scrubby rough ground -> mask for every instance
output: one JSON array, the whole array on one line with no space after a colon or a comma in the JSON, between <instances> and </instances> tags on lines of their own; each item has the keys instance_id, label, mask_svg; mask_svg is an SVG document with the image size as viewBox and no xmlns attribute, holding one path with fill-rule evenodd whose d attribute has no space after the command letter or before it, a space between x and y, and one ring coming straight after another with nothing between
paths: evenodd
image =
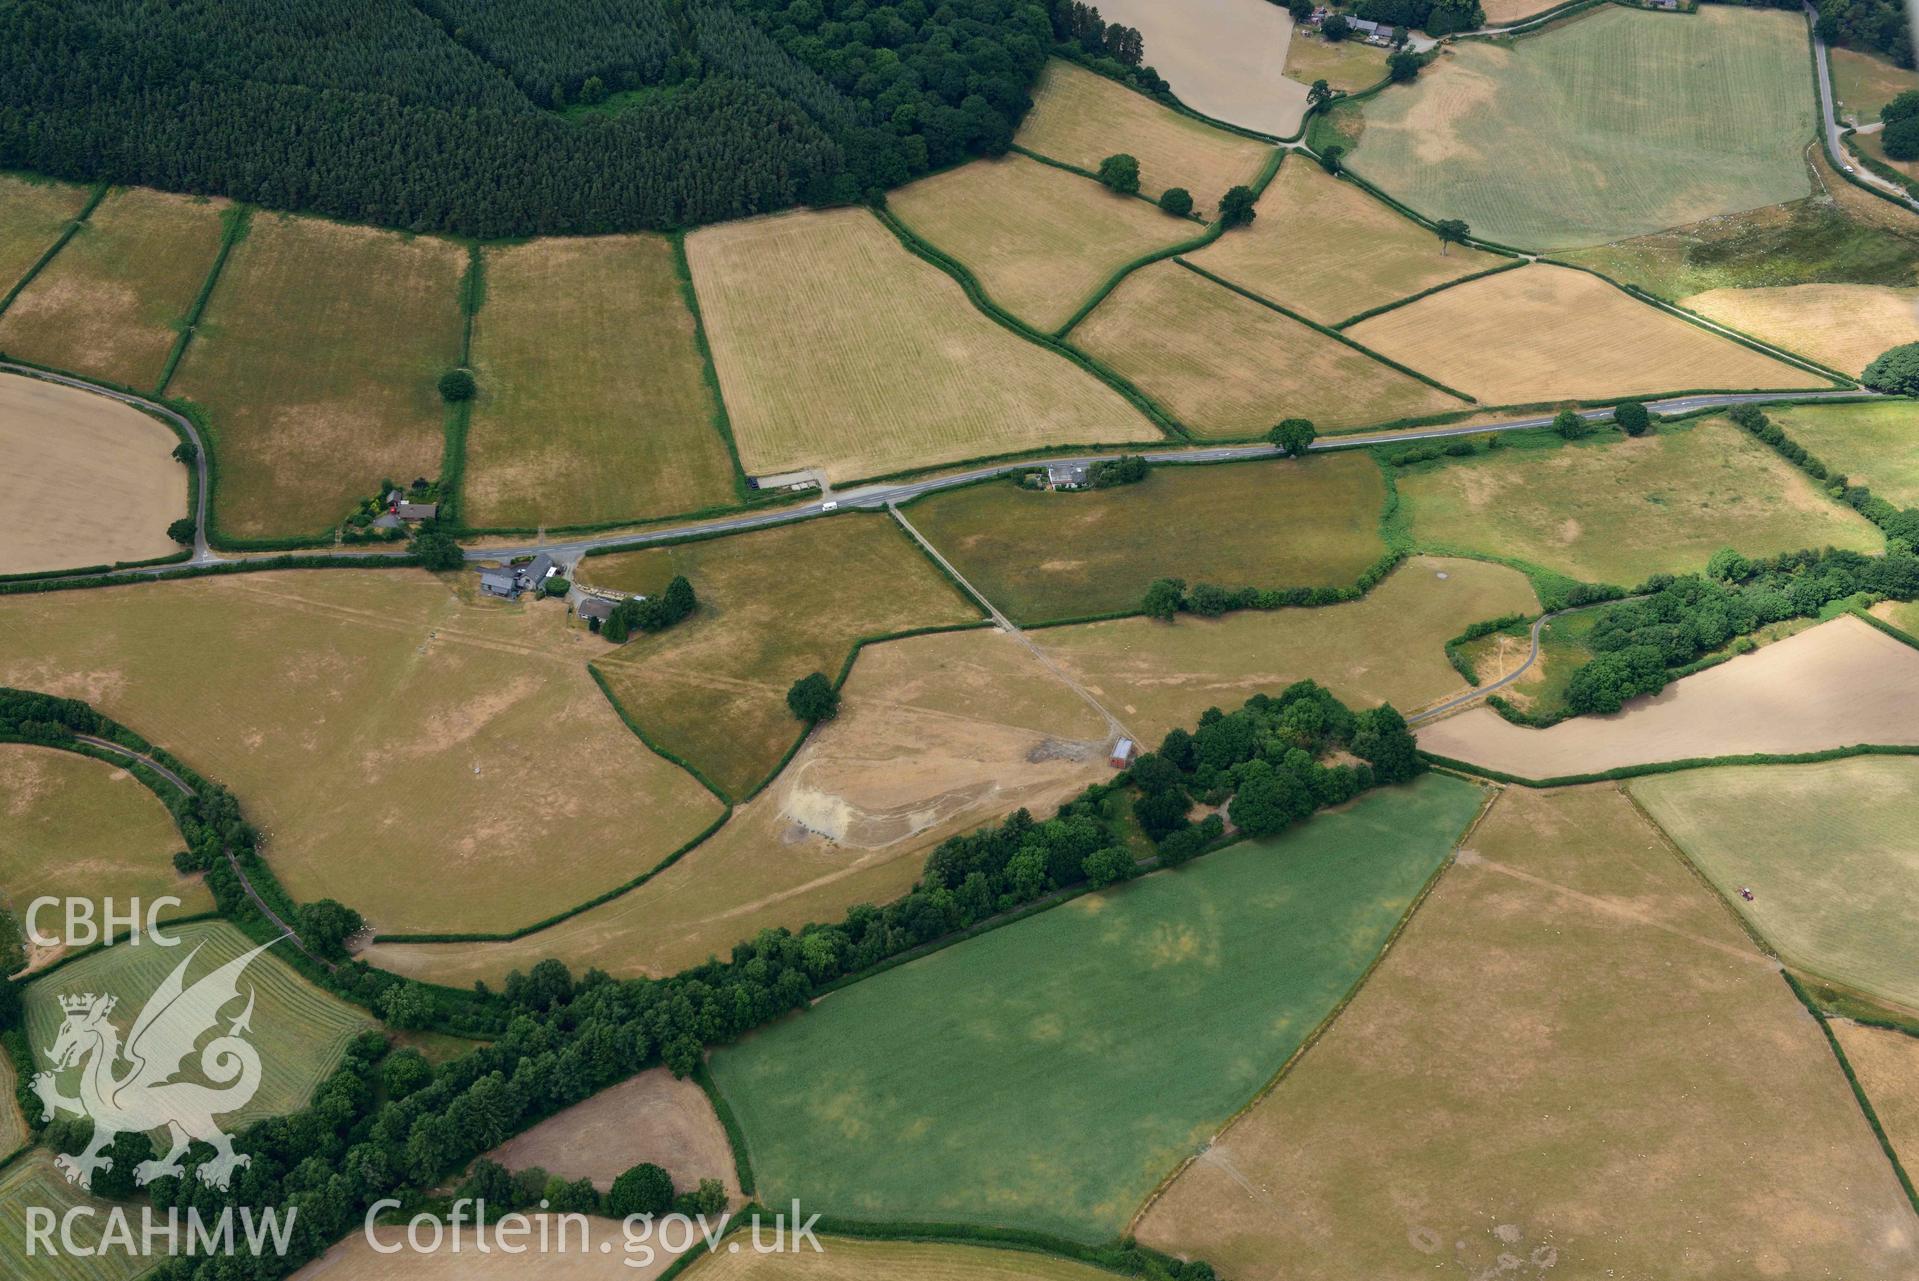
<instances>
[{"instance_id":1,"label":"scrubby rough ground","mask_svg":"<svg viewBox=\"0 0 1919 1281\"><path fill-rule=\"evenodd\" d=\"M331 896L359 910L384 931L500 931L525 926L633 878L710 824L721 806L686 773L654 755L621 723L585 668L602 641L564 626L564 606L467 602L446 582L415 569L268 572L0 600L0 684L82 698L235 792L265 836L264 856L297 902Z\"/></svg>"},{"instance_id":2,"label":"scrubby rough ground","mask_svg":"<svg viewBox=\"0 0 1919 1281\"><path fill-rule=\"evenodd\" d=\"M485 303L474 322L473 353L479 389L470 424L463 514L469 524L488 527L564 526L683 513L734 501L732 462L714 420L716 409L681 288L671 243L655 235L537 240L488 250L485 266Z\"/></svg>"},{"instance_id":3,"label":"scrubby rough ground","mask_svg":"<svg viewBox=\"0 0 1919 1281\"><path fill-rule=\"evenodd\" d=\"M1830 1023L1909 1178L1919 1163L1919 1038L1907 1032L1863 1025L1837 1018Z\"/></svg>"},{"instance_id":4,"label":"scrubby rough ground","mask_svg":"<svg viewBox=\"0 0 1919 1281\"><path fill-rule=\"evenodd\" d=\"M845 688L839 717L816 730L777 779L716 834L642 887L601 906L513 943L373 947L363 958L398 972L463 987L482 977L492 983L547 956L560 956L577 972L594 965L620 976L670 974L720 955L763 928L839 920L853 903L885 903L910 890L930 849L948 836L990 823L1021 807L1045 818L1091 783L1111 776L1105 721L1015 641L996 631L975 630L908 639L865 648Z\"/></svg>"},{"instance_id":5,"label":"scrubby rough ground","mask_svg":"<svg viewBox=\"0 0 1919 1281\"><path fill-rule=\"evenodd\" d=\"M1113 1273L1046 1255L1010 1249L922 1242L877 1242L822 1236L822 1250L759 1255L744 1247L739 1253L716 1254L687 1272L688 1281L888 1281L1106 1281Z\"/></svg>"},{"instance_id":6,"label":"scrubby rough ground","mask_svg":"<svg viewBox=\"0 0 1919 1281\"><path fill-rule=\"evenodd\" d=\"M1483 238L1527 248L1558 248L1594 244L1805 196L1809 185L1801 153L1815 129L1805 22L1798 13L1707 7L1684 19L1609 7L1512 43L1460 43L1408 88L1382 94L1364 103L1364 132L1350 160L1354 170L1428 217L1463 217Z\"/></svg>"},{"instance_id":7,"label":"scrubby rough ground","mask_svg":"<svg viewBox=\"0 0 1919 1281\"><path fill-rule=\"evenodd\" d=\"M198 877L187 878L174 870L170 858L184 843L168 811L156 796L130 774L107 763L58 749L16 744L0 745L0 858L0 904L23 926L28 906L41 897L90 899L98 922L109 907L123 915L131 902L150 905L163 896L173 896L180 904L160 913L161 919L212 911L213 897ZM62 910L58 905L37 923L43 935L61 935ZM39 948L28 940L29 963L36 966L54 960L64 948ZM0 1157L12 1147L0 1134Z\"/></svg>"},{"instance_id":8,"label":"scrubby rough ground","mask_svg":"<svg viewBox=\"0 0 1919 1281\"><path fill-rule=\"evenodd\" d=\"M459 360L463 324L457 290L468 256L455 242L262 212L231 252L168 392L203 406L219 468L214 510L220 530L231 537L322 537L386 478L402 483L441 472L444 412L436 380Z\"/></svg>"},{"instance_id":9,"label":"scrubby rough ground","mask_svg":"<svg viewBox=\"0 0 1919 1281\"><path fill-rule=\"evenodd\" d=\"M1729 900L1788 962L1831 980L1919 1011L1919 925L1910 908L1919 898L1919 757L1867 757L1806 765L1730 767L1634 779L1629 790ZM1754 891L1750 902L1738 894L1742 887Z\"/></svg>"},{"instance_id":10,"label":"scrubby rough ground","mask_svg":"<svg viewBox=\"0 0 1919 1281\"><path fill-rule=\"evenodd\" d=\"M1253 183L1272 152L1269 145L1217 129L1182 115L1122 85L1065 61L1049 61L1033 91L1035 105L1016 136L1016 143L1050 158L1094 172L1105 157L1118 153L1132 154L1140 163L1141 192L1155 199L1168 187L1184 187L1195 197L1196 211L1210 218L1229 187Z\"/></svg>"},{"instance_id":11,"label":"scrubby rough ground","mask_svg":"<svg viewBox=\"0 0 1919 1281\"><path fill-rule=\"evenodd\" d=\"M1684 305L1730 327L1856 376L1874 359L1890 347L1919 340L1919 288L1900 289L1874 285L1806 284L1778 288L1720 289L1683 299Z\"/></svg>"},{"instance_id":12,"label":"scrubby rough ground","mask_svg":"<svg viewBox=\"0 0 1919 1281\"><path fill-rule=\"evenodd\" d=\"M1113 272L1141 256L1195 239L1205 230L1196 223L1162 213L1144 201L1114 193L1083 177L1015 153L999 159L981 160L918 181L889 195L888 207L926 241L970 268L993 301L1028 323L1049 332L1061 327Z\"/></svg>"},{"instance_id":13,"label":"scrubby rough ground","mask_svg":"<svg viewBox=\"0 0 1919 1281\"><path fill-rule=\"evenodd\" d=\"M170 457L179 440L165 425L135 409L99 395L27 377L0 375L0 453L8 462L0 472L0 574L15 574L159 558L181 550L167 534L168 525L188 514L188 470Z\"/></svg>"},{"instance_id":14,"label":"scrubby rough ground","mask_svg":"<svg viewBox=\"0 0 1919 1281\"><path fill-rule=\"evenodd\" d=\"M1259 0L1104 0L1100 13L1109 22L1137 28L1145 39L1146 61L1166 79L1174 94L1186 105L1217 120L1283 137L1299 132L1311 80L1284 75L1295 34L1287 9Z\"/></svg>"},{"instance_id":15,"label":"scrubby rough ground","mask_svg":"<svg viewBox=\"0 0 1919 1281\"><path fill-rule=\"evenodd\" d=\"M1276 837L1246 842L1110 891L1087 894L1023 922L970 939L854 985L713 1055L712 1073L744 1128L763 1196L857 1218L1013 1226L1096 1241L1114 1238L1155 1181L1254 1094L1348 992L1482 803L1482 789L1433 774L1403 787L1377 792Z\"/></svg>"},{"instance_id":16,"label":"scrubby rough ground","mask_svg":"<svg viewBox=\"0 0 1919 1281\"><path fill-rule=\"evenodd\" d=\"M1422 750L1526 778L1564 777L1641 764L1740 754L1791 754L1862 744L1919 745L1919 653L1848 615L1683 679L1608 716L1581 716L1542 731L1508 723L1488 708L1478 707L1420 729L1417 739Z\"/></svg>"},{"instance_id":17,"label":"scrubby rough ground","mask_svg":"<svg viewBox=\"0 0 1919 1281\"><path fill-rule=\"evenodd\" d=\"M1461 284L1364 321L1347 330L1349 337L1489 404L1516 404L1579 399L1591 400L1683 390L1816 388L1830 385L1826 378L1774 359L1637 300L1587 272L1538 264Z\"/></svg>"},{"instance_id":18,"label":"scrubby rough ground","mask_svg":"<svg viewBox=\"0 0 1919 1281\"><path fill-rule=\"evenodd\" d=\"M1822 1036L1767 960L1614 787L1542 793L1507 788L1349 1008L1278 1086L1186 1169L1135 1226L1144 1244L1207 1258L1224 1276L1416 1278L1444 1274L1529 1278L1635 1276L1747 1281L1756 1276L1896 1276L1919 1267L1919 1229Z\"/></svg>"},{"instance_id":19,"label":"scrubby rough ground","mask_svg":"<svg viewBox=\"0 0 1919 1281\"><path fill-rule=\"evenodd\" d=\"M1256 692L1272 693L1299 679L1316 679L1355 708L1388 701L1407 712L1465 688L1445 656L1444 643L1478 620L1539 611L1539 603L1525 577L1515 570L1483 562L1416 557L1405 563L1360 601L1320 608L1238 612L1213 621L1182 614L1171 624L1138 618L1046 629L1029 634L1048 654L1152 743L1173 727L1190 727L1208 707L1234 708Z\"/></svg>"},{"instance_id":20,"label":"scrubby rough ground","mask_svg":"<svg viewBox=\"0 0 1919 1281\"><path fill-rule=\"evenodd\" d=\"M821 467L836 482L1050 445L1159 440L1162 434L1130 403L1069 360L1017 336L981 313L943 270L913 255L868 211L847 209L789 214L708 227L689 236L686 245L710 343L744 467L752 475Z\"/></svg>"},{"instance_id":21,"label":"scrubby rough ground","mask_svg":"<svg viewBox=\"0 0 1919 1281\"><path fill-rule=\"evenodd\" d=\"M147 391L153 389L216 255L223 233L222 214L228 203L134 187L112 190L56 256L0 317L0 349L15 357Z\"/></svg>"},{"instance_id":22,"label":"scrubby rough ground","mask_svg":"<svg viewBox=\"0 0 1919 1281\"><path fill-rule=\"evenodd\" d=\"M1702 572L1713 552L1728 546L1754 557L1830 545L1877 555L1886 543L1877 528L1824 493L1787 461L1724 420L1711 419L1631 440L1610 431L1588 442L1508 448L1402 471L1397 484L1416 537L1423 544L1518 558L1586 580L1632 587L1655 573Z\"/></svg>"},{"instance_id":23,"label":"scrubby rough ground","mask_svg":"<svg viewBox=\"0 0 1919 1281\"><path fill-rule=\"evenodd\" d=\"M1202 438L1235 438L1261 435L1284 417L1305 417L1325 431L1459 409L1464 402L1379 361L1367 354L1215 283L1171 260L1132 273L1071 335L1072 344L1108 363Z\"/></svg>"},{"instance_id":24,"label":"scrubby rough ground","mask_svg":"<svg viewBox=\"0 0 1919 1281\"><path fill-rule=\"evenodd\" d=\"M9 292L58 237L68 222L79 214L89 197L89 189L83 186L0 172L0 296Z\"/></svg>"},{"instance_id":25,"label":"scrubby rough ground","mask_svg":"<svg viewBox=\"0 0 1919 1281\"><path fill-rule=\"evenodd\" d=\"M1040 492L1001 482L936 494L914 504L908 514L916 526L972 585L1015 621L1028 622L1137 610L1150 581L1164 575L1234 587L1348 586L1386 551L1378 527L1384 489L1378 467L1363 451L1298 460L1197 467L1158 466L1142 482L1085 493Z\"/></svg>"},{"instance_id":26,"label":"scrubby rough ground","mask_svg":"<svg viewBox=\"0 0 1919 1281\"><path fill-rule=\"evenodd\" d=\"M486 1157L515 1172L535 1167L569 1180L590 1179L601 1192L607 1192L620 1174L644 1161L666 1168L678 1189L693 1189L704 1179L720 1179L735 1203L740 1195L734 1161L727 1137L704 1091L690 1079L675 1079L665 1067L653 1067L552 1116L488 1152Z\"/></svg>"},{"instance_id":27,"label":"scrubby rough ground","mask_svg":"<svg viewBox=\"0 0 1919 1281\"><path fill-rule=\"evenodd\" d=\"M1232 282L1327 325L1462 276L1496 267L1511 260L1460 245L1443 248L1437 237L1352 184L1334 179L1303 155L1288 160L1259 200L1255 221L1188 256L1196 264Z\"/></svg>"},{"instance_id":28,"label":"scrubby rough ground","mask_svg":"<svg viewBox=\"0 0 1919 1281\"><path fill-rule=\"evenodd\" d=\"M1829 406L1780 407L1767 412L1788 435L1832 468L1898 506L1919 505L1919 407L1902 398L1880 402Z\"/></svg>"}]
</instances>

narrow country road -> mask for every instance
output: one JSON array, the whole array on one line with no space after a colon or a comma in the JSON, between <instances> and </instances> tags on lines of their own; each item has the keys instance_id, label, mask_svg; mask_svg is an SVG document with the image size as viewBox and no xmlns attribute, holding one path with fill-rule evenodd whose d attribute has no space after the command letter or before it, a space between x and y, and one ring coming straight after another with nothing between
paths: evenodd
<instances>
[{"instance_id":1,"label":"narrow country road","mask_svg":"<svg viewBox=\"0 0 1919 1281\"><path fill-rule=\"evenodd\" d=\"M1867 185L1884 192L1908 207L1919 210L1919 201L1898 184L1853 165L1841 141L1842 128L1837 118L1835 95L1831 80L1828 46L1816 29L1819 13L1810 3L1805 10L1808 19L1813 47L1822 128L1828 154L1833 163L1840 165L1848 175Z\"/></svg>"}]
</instances>

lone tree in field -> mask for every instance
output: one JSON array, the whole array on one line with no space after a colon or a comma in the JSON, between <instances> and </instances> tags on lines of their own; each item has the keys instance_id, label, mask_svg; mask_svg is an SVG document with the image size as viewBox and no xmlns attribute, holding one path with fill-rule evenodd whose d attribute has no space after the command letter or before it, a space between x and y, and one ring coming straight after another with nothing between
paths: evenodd
<instances>
[{"instance_id":1,"label":"lone tree in field","mask_svg":"<svg viewBox=\"0 0 1919 1281\"><path fill-rule=\"evenodd\" d=\"M1118 153L1107 157L1101 162L1098 172L1099 181L1113 191L1130 195L1137 194L1140 189L1139 163L1135 157L1124 153Z\"/></svg>"},{"instance_id":2,"label":"lone tree in field","mask_svg":"<svg viewBox=\"0 0 1919 1281\"><path fill-rule=\"evenodd\" d=\"M1553 430L1565 440L1576 440L1585 437L1591 429L1591 425L1573 409L1569 407L1559 411L1552 423Z\"/></svg>"},{"instance_id":3,"label":"lone tree in field","mask_svg":"<svg viewBox=\"0 0 1919 1281\"><path fill-rule=\"evenodd\" d=\"M1345 146L1338 144L1330 144L1319 153L1319 162L1323 170L1329 174L1336 176L1343 170L1343 156L1346 150Z\"/></svg>"},{"instance_id":4,"label":"lone tree in field","mask_svg":"<svg viewBox=\"0 0 1919 1281\"><path fill-rule=\"evenodd\" d=\"M1230 228L1249 224L1256 215L1255 205L1256 197L1248 186L1236 185L1228 190L1222 199L1219 210L1219 219L1225 227Z\"/></svg>"},{"instance_id":5,"label":"lone tree in field","mask_svg":"<svg viewBox=\"0 0 1919 1281\"><path fill-rule=\"evenodd\" d=\"M795 682L789 690L787 697L788 706L795 717L810 724L832 719L836 715L839 704L839 694L823 674L816 672Z\"/></svg>"},{"instance_id":6,"label":"lone tree in field","mask_svg":"<svg viewBox=\"0 0 1919 1281\"><path fill-rule=\"evenodd\" d=\"M1919 395L1919 343L1909 343L1891 348L1868 365L1862 376L1863 383L1873 390L1908 396Z\"/></svg>"},{"instance_id":7,"label":"lone tree in field","mask_svg":"<svg viewBox=\"0 0 1919 1281\"><path fill-rule=\"evenodd\" d=\"M1635 401L1625 401L1616 406L1614 413L1614 421L1627 436L1636 437L1643 435L1648 429L1653 417L1642 402Z\"/></svg>"},{"instance_id":8,"label":"lone tree in field","mask_svg":"<svg viewBox=\"0 0 1919 1281\"><path fill-rule=\"evenodd\" d=\"M443 401L450 404L470 401L476 393L476 383L473 375L469 370L456 368L448 371L441 376L438 382L438 389Z\"/></svg>"},{"instance_id":9,"label":"lone tree in field","mask_svg":"<svg viewBox=\"0 0 1919 1281\"><path fill-rule=\"evenodd\" d=\"M1194 203L1192 195L1187 189L1180 187L1172 187L1163 192L1158 202L1159 207L1162 211L1174 216L1184 218L1192 212Z\"/></svg>"},{"instance_id":10,"label":"lone tree in field","mask_svg":"<svg viewBox=\"0 0 1919 1281\"><path fill-rule=\"evenodd\" d=\"M1442 219L1435 224L1435 229L1440 240L1442 248L1442 255L1446 255L1448 246L1452 243L1464 243L1470 236L1470 228L1468 223L1461 219Z\"/></svg>"},{"instance_id":11,"label":"lone tree in field","mask_svg":"<svg viewBox=\"0 0 1919 1281\"><path fill-rule=\"evenodd\" d=\"M1307 100L1309 107L1316 107L1328 101L1335 95L1327 79L1316 79L1309 89Z\"/></svg>"},{"instance_id":12,"label":"lone tree in field","mask_svg":"<svg viewBox=\"0 0 1919 1281\"><path fill-rule=\"evenodd\" d=\"M190 546L194 543L196 535L196 522L190 518L182 518L171 522L167 529L167 534L171 540L183 546Z\"/></svg>"},{"instance_id":13,"label":"lone tree in field","mask_svg":"<svg viewBox=\"0 0 1919 1281\"><path fill-rule=\"evenodd\" d=\"M1287 418L1276 425L1268 434L1268 440L1289 457L1299 457L1306 453L1316 438L1316 430L1312 421L1301 418Z\"/></svg>"}]
</instances>

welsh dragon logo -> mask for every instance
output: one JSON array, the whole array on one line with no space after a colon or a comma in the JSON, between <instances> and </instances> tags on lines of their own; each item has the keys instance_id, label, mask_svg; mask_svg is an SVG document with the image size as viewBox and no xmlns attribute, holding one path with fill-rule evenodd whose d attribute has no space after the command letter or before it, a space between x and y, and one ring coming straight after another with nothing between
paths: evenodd
<instances>
[{"instance_id":1,"label":"welsh dragon logo","mask_svg":"<svg viewBox=\"0 0 1919 1281\"><path fill-rule=\"evenodd\" d=\"M199 1052L199 1073L211 1084L174 1079L206 1033L217 1029L222 1011L239 997L239 976L268 944L232 960L187 987L184 974L200 949L197 945L157 988L135 1019L123 1046L119 1029L109 1020L118 998L90 993L61 996L64 1022L47 1056L53 1067L36 1075L32 1084L50 1122L62 1110L93 1119L92 1140L82 1153L55 1158L68 1181L90 1189L95 1171L112 1168L112 1158L100 1155L119 1133L167 1131L169 1148L163 1156L136 1166L135 1184L185 1172L180 1158L194 1139L212 1146L217 1156L197 1169L202 1182L226 1190L235 1170L250 1165L250 1157L234 1153L231 1139L213 1119L243 1109L259 1088L263 1071L258 1051L246 1038L254 1007L254 991L249 987L244 1010ZM78 1098L63 1096L55 1075L80 1067Z\"/></svg>"}]
</instances>

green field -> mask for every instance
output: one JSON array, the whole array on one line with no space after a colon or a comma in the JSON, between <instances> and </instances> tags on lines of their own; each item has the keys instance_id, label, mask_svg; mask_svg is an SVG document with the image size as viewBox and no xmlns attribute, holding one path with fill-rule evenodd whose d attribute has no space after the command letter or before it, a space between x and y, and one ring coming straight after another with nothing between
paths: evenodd
<instances>
[{"instance_id":1,"label":"green field","mask_svg":"<svg viewBox=\"0 0 1919 1281\"><path fill-rule=\"evenodd\" d=\"M42 179L38 177L0 172L0 297L9 292L58 237L68 222L78 215L90 194L85 187Z\"/></svg>"},{"instance_id":2,"label":"green field","mask_svg":"<svg viewBox=\"0 0 1919 1281\"><path fill-rule=\"evenodd\" d=\"M1240 844L1185 867L1070 903L855 985L713 1057L713 1072L744 1127L764 1200L866 1219L999 1224L1095 1240L1115 1237L1154 1186L1259 1090L1352 987L1481 804L1480 788L1432 775L1410 786L1372 795L1278 838Z\"/></svg>"},{"instance_id":3,"label":"green field","mask_svg":"<svg viewBox=\"0 0 1919 1281\"><path fill-rule=\"evenodd\" d=\"M50 1154L39 1152L15 1162L0 1173L0 1275L35 1281L126 1281L148 1270L152 1261L122 1249L87 1255L64 1252L49 1254L43 1246L27 1253L27 1208L43 1207L59 1218L70 1210L84 1206L95 1213L71 1219L74 1243L85 1250L97 1249L107 1227L99 1216L106 1214L112 1203L93 1199L70 1184L53 1165ZM130 1222L138 1233L139 1207L130 1208ZM60 1244L59 1230L56 1225L53 1241Z\"/></svg>"},{"instance_id":4,"label":"green field","mask_svg":"<svg viewBox=\"0 0 1919 1281\"><path fill-rule=\"evenodd\" d=\"M784 702L791 683L817 670L834 680L856 640L913 629L977 621L979 613L887 516L852 514L664 548L586 559L578 572L583 583L641 595L658 591L677 573L691 580L701 604L695 616L662 633L637 637L595 664L622 708L656 746L689 761L733 799L742 799L768 777L803 731Z\"/></svg>"},{"instance_id":5,"label":"green field","mask_svg":"<svg viewBox=\"0 0 1919 1281\"><path fill-rule=\"evenodd\" d=\"M1882 109L1901 92L1919 88L1919 74L1868 51L1837 47L1830 49L1830 67L1840 115L1860 125L1878 121Z\"/></svg>"},{"instance_id":6,"label":"green field","mask_svg":"<svg viewBox=\"0 0 1919 1281\"><path fill-rule=\"evenodd\" d=\"M659 236L608 236L537 240L488 250L485 264L485 304L475 319L472 356L480 389L469 430L464 515L468 524L489 528L581 525L685 513L734 501L732 461L715 421L715 407L669 241Z\"/></svg>"},{"instance_id":7,"label":"green field","mask_svg":"<svg viewBox=\"0 0 1919 1281\"><path fill-rule=\"evenodd\" d=\"M257 993L249 1039L259 1051L264 1073L257 1093L242 1110L218 1118L230 1132L264 1117L284 1115L299 1109L340 1060L353 1037L373 1026L371 1018L310 983L269 953L255 960L241 977L239 995L219 1026L224 1030L251 990ZM178 947L153 946L150 942L117 945L82 958L31 984L25 995L25 1029L37 1056L54 1043L63 1019L58 996L90 992L115 997L119 1000L111 1020L124 1037L146 1000L177 965L197 951L184 979L189 986L218 966L251 950L256 944L222 920L185 924L165 933L181 941ZM80 1067L58 1077L64 1094L74 1095ZM183 1078L195 1078L200 1060L193 1054L180 1069Z\"/></svg>"},{"instance_id":8,"label":"green field","mask_svg":"<svg viewBox=\"0 0 1919 1281\"><path fill-rule=\"evenodd\" d=\"M1865 757L1810 765L1723 768L1653 776L1634 781L1628 789L1727 898L1788 962L1826 978L1919 1010L1919 921L1911 909L1919 894L1919 759ZM1738 897L1741 886L1755 892L1751 902Z\"/></svg>"},{"instance_id":9,"label":"green field","mask_svg":"<svg viewBox=\"0 0 1919 1281\"><path fill-rule=\"evenodd\" d=\"M1806 196L1811 188L1802 154L1815 129L1805 23L1799 14L1706 6L1694 15L1648 14L1610 7L1512 43L1460 43L1408 90L1384 93L1365 102L1359 142L1349 159L1354 171L1427 216L1464 218L1480 237L1532 249L1590 245Z\"/></svg>"},{"instance_id":10,"label":"green field","mask_svg":"<svg viewBox=\"0 0 1919 1281\"><path fill-rule=\"evenodd\" d=\"M1035 622L1135 610L1152 579L1168 576L1232 587L1348 586L1386 550L1377 530L1384 491L1377 467L1361 452L1301 460L1201 467L1158 467L1137 484L1079 493L1037 492L1004 481L924 498L908 510L909 519L976 588L1017 621Z\"/></svg>"},{"instance_id":11,"label":"green field","mask_svg":"<svg viewBox=\"0 0 1919 1281\"><path fill-rule=\"evenodd\" d=\"M1900 507L1919 505L1919 408L1901 399L1880 404L1786 407L1768 411L1771 418L1794 440L1834 469Z\"/></svg>"},{"instance_id":12,"label":"green field","mask_svg":"<svg viewBox=\"0 0 1919 1281\"><path fill-rule=\"evenodd\" d=\"M1627 441L1610 430L1573 445L1541 434L1468 459L1421 465L1400 471L1397 484L1417 541L1424 546L1516 558L1588 581L1633 586L1654 573L1701 572L1713 552L1729 545L1752 557L1830 545L1877 554L1884 538L1865 520L1820 492L1794 467L1723 420L1711 419Z\"/></svg>"}]
</instances>

